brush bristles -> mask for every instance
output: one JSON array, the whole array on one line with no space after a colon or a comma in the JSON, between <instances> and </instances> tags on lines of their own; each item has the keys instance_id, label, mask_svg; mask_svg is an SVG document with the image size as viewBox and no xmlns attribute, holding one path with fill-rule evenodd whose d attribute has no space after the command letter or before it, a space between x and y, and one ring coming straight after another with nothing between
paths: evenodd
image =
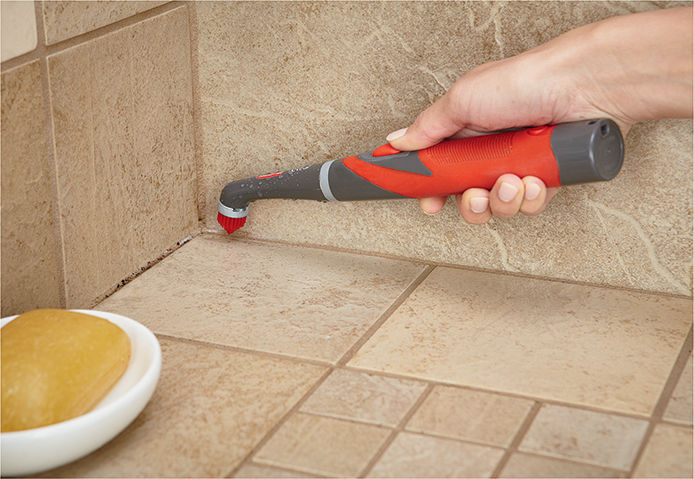
<instances>
[{"instance_id":1,"label":"brush bristles","mask_svg":"<svg viewBox=\"0 0 694 479\"><path fill-rule=\"evenodd\" d=\"M217 218L218 222L224 229L229 235L242 227L243 227L246 221L246 217L236 218L227 217L220 212Z\"/></svg>"}]
</instances>

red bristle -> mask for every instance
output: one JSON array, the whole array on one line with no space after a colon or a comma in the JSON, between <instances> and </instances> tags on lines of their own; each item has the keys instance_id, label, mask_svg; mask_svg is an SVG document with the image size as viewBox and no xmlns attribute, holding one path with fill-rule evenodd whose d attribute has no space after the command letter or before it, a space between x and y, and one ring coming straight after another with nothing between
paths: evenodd
<instances>
[{"instance_id":1,"label":"red bristle","mask_svg":"<svg viewBox=\"0 0 694 479\"><path fill-rule=\"evenodd\" d=\"M246 221L246 217L238 218L234 218L228 217L222 214L223 213L219 213L217 218L219 223L224 229L228 234L230 234L244 226Z\"/></svg>"}]
</instances>

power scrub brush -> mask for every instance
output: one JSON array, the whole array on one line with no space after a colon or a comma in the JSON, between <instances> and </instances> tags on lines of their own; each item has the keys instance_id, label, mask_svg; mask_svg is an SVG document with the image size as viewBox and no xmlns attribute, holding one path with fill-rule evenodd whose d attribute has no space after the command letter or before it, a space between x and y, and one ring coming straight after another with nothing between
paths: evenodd
<instances>
[{"instance_id":1,"label":"power scrub brush","mask_svg":"<svg viewBox=\"0 0 694 479\"><path fill-rule=\"evenodd\" d=\"M417 151L398 151L388 143L371 152L277 173L249 178L229 183L223 188L218 205L218 221L230 235L245 224L249 202L264 198L308 199L322 201L344 201L431 197L455 195L473 187L491 189L498 177L506 173L512 173L522 177L532 175L542 179L548 187L609 180L615 177L622 167L624 152L623 138L617 125L608 118L529 128L470 138L451 140Z\"/></svg>"}]
</instances>

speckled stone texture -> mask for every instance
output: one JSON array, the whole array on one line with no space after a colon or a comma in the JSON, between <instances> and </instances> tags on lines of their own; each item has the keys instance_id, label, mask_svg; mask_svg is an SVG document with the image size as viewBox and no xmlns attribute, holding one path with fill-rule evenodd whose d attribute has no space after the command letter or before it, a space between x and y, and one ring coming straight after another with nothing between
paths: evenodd
<instances>
[{"instance_id":1,"label":"speckled stone texture","mask_svg":"<svg viewBox=\"0 0 694 479\"><path fill-rule=\"evenodd\" d=\"M188 28L186 9L182 7L148 19L48 57L59 201L63 227L67 299L67 307L90 306L95 298L106 293L123 279L155 259L169 247L199 229L195 196L196 184L193 159L192 94Z\"/></svg>"},{"instance_id":2,"label":"speckled stone texture","mask_svg":"<svg viewBox=\"0 0 694 479\"><path fill-rule=\"evenodd\" d=\"M480 2L460 3L404 2L364 3L225 3L201 2L195 6L196 54L199 62L200 122L199 201L206 228L218 230L215 208L220 189L231 180L291 168L363 152L384 143L386 134L409 124L418 113L442 95L457 78L478 64L511 56L542 43L569 29L615 15L676 5L664 2ZM462 221L452 203L438 216L429 217L420 212L415 200L329 204L301 201L267 200L253 205L246 228L236 234L355 249L456 264L625 287L691 295L692 123L687 120L669 120L638 125L628 134L624 171L611 183L566 187L538 218L495 219L486 226L469 226Z\"/></svg>"},{"instance_id":3,"label":"speckled stone texture","mask_svg":"<svg viewBox=\"0 0 694 479\"><path fill-rule=\"evenodd\" d=\"M45 118L41 92L41 73L39 63L34 62L2 73L2 132L1 136L2 180L2 228L2 260L2 316L18 314L26 310L41 307L60 307L60 287L55 229L51 199L52 195L45 139Z\"/></svg>"},{"instance_id":4,"label":"speckled stone texture","mask_svg":"<svg viewBox=\"0 0 694 479\"><path fill-rule=\"evenodd\" d=\"M42 3L46 44L53 44L115 22L138 13L155 7L166 2L156 1L58 1L51 0Z\"/></svg>"}]
</instances>

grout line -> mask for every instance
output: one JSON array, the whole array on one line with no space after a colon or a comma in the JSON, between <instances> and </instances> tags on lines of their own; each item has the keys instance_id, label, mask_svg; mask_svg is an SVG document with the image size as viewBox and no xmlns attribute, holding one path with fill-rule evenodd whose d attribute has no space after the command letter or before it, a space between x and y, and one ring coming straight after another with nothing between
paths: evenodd
<instances>
[{"instance_id":1,"label":"grout line","mask_svg":"<svg viewBox=\"0 0 694 479\"><path fill-rule=\"evenodd\" d=\"M649 423L631 467L629 471L629 477L632 477L638 465L646 447L655 428L656 424L662 422L662 417L674 390L686 365L689 355L692 350L692 327L690 327L688 334L682 345L680 352L662 390L659 398L654 409Z\"/></svg>"},{"instance_id":2,"label":"grout line","mask_svg":"<svg viewBox=\"0 0 694 479\"><path fill-rule=\"evenodd\" d=\"M513 453L517 451L520 444L530 428L532 423L542 407L542 403L538 402L535 402L518 430L511 443L505 451L499 462L492 473L491 478L498 478L503 469Z\"/></svg>"},{"instance_id":3,"label":"grout line","mask_svg":"<svg viewBox=\"0 0 694 479\"><path fill-rule=\"evenodd\" d=\"M212 342L208 341L182 337L160 333L155 333L155 337L166 340L180 342L192 345L212 348L216 349L249 354L265 358L285 360L291 361L297 363L308 364L318 366L334 368L334 366L331 362L307 358L303 358L284 354L266 351L249 349L237 346Z\"/></svg>"},{"instance_id":4,"label":"grout line","mask_svg":"<svg viewBox=\"0 0 694 479\"><path fill-rule=\"evenodd\" d=\"M202 160L202 143L203 137L202 116L200 102L200 92L198 48L199 42L197 22L197 14L195 4L186 1L188 19L190 60L192 91L193 149L196 187L196 195L195 199L196 203L199 227L202 227L202 213L204 209L206 198L202 193L201 182L201 172L203 167Z\"/></svg>"},{"instance_id":5,"label":"grout line","mask_svg":"<svg viewBox=\"0 0 694 479\"><path fill-rule=\"evenodd\" d=\"M64 233L57 175L57 158L55 147L52 108L52 102L50 94L50 83L47 60L44 55L37 59L39 63L41 79L41 90L44 114L44 136L46 152L47 168L51 192L51 210L53 222L53 235L55 243L56 261L59 298L60 308L67 308L67 277L65 261ZM37 44L37 50L45 49L44 40L44 27L42 13L43 1L35 1L34 10L36 18Z\"/></svg>"},{"instance_id":6,"label":"grout line","mask_svg":"<svg viewBox=\"0 0 694 479\"><path fill-rule=\"evenodd\" d=\"M249 461L246 465L251 465L265 467L270 467L274 469L301 475L300 477L306 478L315 477L321 478L325 478L329 477L312 472L308 473L299 469L294 469L284 465L281 466L273 464L268 464L261 462ZM244 477L243 475L238 477Z\"/></svg>"},{"instance_id":7,"label":"grout line","mask_svg":"<svg viewBox=\"0 0 694 479\"><path fill-rule=\"evenodd\" d=\"M237 466L225 477L231 477L259 451L264 445L275 433L294 413L298 411L308 399L321 385L334 370L349 360L356 352L376 331L387 319L405 300L418 285L430 274L434 267L428 265L395 300L391 305L334 365L329 365L328 369L304 395L280 420L274 427L270 429ZM404 420L409 418L421 401L417 401ZM425 391L430 391L433 386L429 385Z\"/></svg>"},{"instance_id":8,"label":"grout line","mask_svg":"<svg viewBox=\"0 0 694 479\"><path fill-rule=\"evenodd\" d=\"M358 250L318 244L293 242L284 240L249 236L243 233L238 233L230 240L250 243L277 244L347 253L395 260L474 272L486 273L565 284L635 293L661 297L684 299L692 300L692 296L666 292L656 291L583 281L572 280L554 277L533 275L524 273L449 263L424 260L415 258L375 252ZM205 235L209 234L224 237L228 236L225 232L203 227L202 231Z\"/></svg>"},{"instance_id":9,"label":"grout line","mask_svg":"<svg viewBox=\"0 0 694 479\"><path fill-rule=\"evenodd\" d=\"M528 451L522 450L524 451L515 451L516 453L526 455L533 456L539 458L548 459L552 459L561 462L578 465L594 467L604 469L618 474L617 478L618 477L626 477L627 471L609 466L595 464L584 462L578 460L565 457L561 457L541 454L536 452Z\"/></svg>"},{"instance_id":10,"label":"grout line","mask_svg":"<svg viewBox=\"0 0 694 479\"><path fill-rule=\"evenodd\" d=\"M398 423L391 433L382 444L358 476L360 478L364 478L373 468L377 462L381 459L385 452L393 442L398 434L403 430L405 426L424 401L428 398L433 389L433 385L429 384L416 401Z\"/></svg>"},{"instance_id":11,"label":"grout line","mask_svg":"<svg viewBox=\"0 0 694 479\"><path fill-rule=\"evenodd\" d=\"M230 478L234 476L238 470L246 464L251 462L252 458L269 440L287 421L294 413L298 411L307 400L325 381L329 375L333 372L334 368L332 365L323 374L306 392L280 419L271 429L267 431L263 437L246 455L241 462L226 475L224 477Z\"/></svg>"},{"instance_id":12,"label":"grout line","mask_svg":"<svg viewBox=\"0 0 694 479\"><path fill-rule=\"evenodd\" d=\"M3 62L0 67L3 71L19 66L34 60L58 53L106 35L177 8L186 4L183 2L176 1L166 3L138 13L109 24L55 43L50 45L45 45L45 34L43 31L39 32L38 27L39 22L43 25L42 2L36 2L35 6L37 15L37 33L38 39L37 48L27 53Z\"/></svg>"},{"instance_id":13,"label":"grout line","mask_svg":"<svg viewBox=\"0 0 694 479\"><path fill-rule=\"evenodd\" d=\"M352 359L358 351L376 332L387 320L405 301L410 295L431 273L435 267L430 265L421 272L399 296L395 300L390 306L371 326L349 349L337 362L337 366L342 366Z\"/></svg>"},{"instance_id":14,"label":"grout line","mask_svg":"<svg viewBox=\"0 0 694 479\"><path fill-rule=\"evenodd\" d=\"M415 381L434 386L448 387L491 394L522 400L537 402L558 406L641 420L648 420L648 416L582 404L540 397L531 396L504 391L484 388L444 381L377 370L373 370L356 366L335 364L327 360L322 360L300 357L287 354L245 348L238 346L216 343L209 341L188 338L155 332L158 338L201 346L250 354L261 357L279 359L325 367L329 367L334 370L344 370L410 381ZM687 427L692 427L677 423L667 422L672 424Z\"/></svg>"},{"instance_id":15,"label":"grout line","mask_svg":"<svg viewBox=\"0 0 694 479\"><path fill-rule=\"evenodd\" d=\"M200 235L199 229L189 236L181 240L177 241L172 245L166 249L157 257L146 262L145 266L140 266L138 270L117 281L117 284L111 287L105 292L99 295L92 300L90 307L94 307L123 287L137 278L142 274L156 265L196 237Z\"/></svg>"},{"instance_id":16,"label":"grout line","mask_svg":"<svg viewBox=\"0 0 694 479\"><path fill-rule=\"evenodd\" d=\"M460 389L493 394L516 399L526 400L540 402L552 405L567 407L600 413L642 420L648 420L648 414L632 413L565 401L542 397L538 397L505 391L486 388L427 378L411 375L402 374L359 367L360 366L342 365L340 369L379 375L398 379L411 380L415 380L439 386L456 388Z\"/></svg>"}]
</instances>

